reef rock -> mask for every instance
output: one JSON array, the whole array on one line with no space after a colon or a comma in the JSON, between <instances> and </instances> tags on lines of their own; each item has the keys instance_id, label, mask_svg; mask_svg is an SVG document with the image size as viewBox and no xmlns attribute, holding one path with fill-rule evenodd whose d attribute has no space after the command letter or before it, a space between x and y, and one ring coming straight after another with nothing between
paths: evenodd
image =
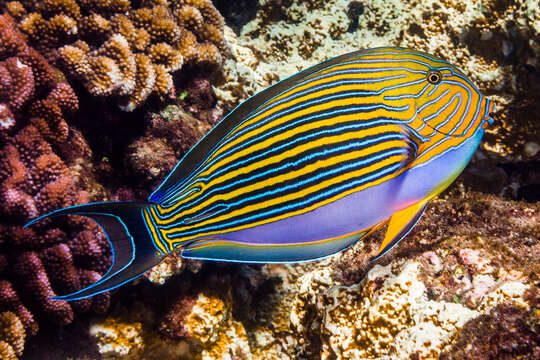
<instances>
[{"instance_id":1,"label":"reef rock","mask_svg":"<svg viewBox=\"0 0 540 360\"><path fill-rule=\"evenodd\" d=\"M292 326L307 338L313 337L315 332L321 344L319 356L324 359L338 358L343 359L381 359L386 358L407 359L413 356L420 359L437 358L452 342L456 334L469 321L479 316L482 312L470 309L460 303L429 300L426 285L419 279L421 263L409 260L402 264L392 263L384 267L377 265L369 271L362 283L349 286L343 286L331 281L329 276L322 271L306 274L300 280L302 284L291 313ZM518 306L527 307L522 298L527 287L519 282L509 282L500 285L500 289L486 296L480 307L489 309L496 304L511 300ZM313 286L324 282L327 286ZM303 345L309 349L310 343Z\"/></svg>"},{"instance_id":2,"label":"reef rock","mask_svg":"<svg viewBox=\"0 0 540 360\"><path fill-rule=\"evenodd\" d=\"M159 112L149 116L148 123L145 134L129 145L126 161L133 175L150 183L149 188L157 187L163 178L169 174L180 159L200 138L210 130L211 126L206 122L193 117L177 105L169 105Z\"/></svg>"},{"instance_id":3,"label":"reef rock","mask_svg":"<svg viewBox=\"0 0 540 360\"><path fill-rule=\"evenodd\" d=\"M409 47L439 56L462 69L479 87L485 94L490 95L497 101L498 123L496 129L490 130L483 147L513 160L527 153L522 150L527 142L538 142L538 132L532 124L536 122L535 114L540 112L536 98L539 90L538 71L540 64L540 7L538 1L485 1L480 4L474 1L442 0L416 1L361 1L339 0L322 1L300 0L289 1L271 0L260 0L256 17L241 28L239 35L225 27L225 36L231 47L231 56L225 57L223 69L224 75L216 93L228 110L240 101L274 83L310 66L344 53L366 48L389 46Z\"/></svg>"},{"instance_id":4,"label":"reef rock","mask_svg":"<svg viewBox=\"0 0 540 360\"><path fill-rule=\"evenodd\" d=\"M110 317L101 322L94 323L90 328L90 334L97 340L99 352L109 358L134 359L148 359L179 358L209 360L214 359L252 359L245 327L240 323L232 318L231 297L223 299L214 295L200 293L195 297L183 296L184 301L179 301L183 308L173 307L174 313L170 313L167 323L160 324L161 332L176 341L164 340L154 330L153 311L147 307L141 306L119 317Z\"/></svg>"}]
</instances>

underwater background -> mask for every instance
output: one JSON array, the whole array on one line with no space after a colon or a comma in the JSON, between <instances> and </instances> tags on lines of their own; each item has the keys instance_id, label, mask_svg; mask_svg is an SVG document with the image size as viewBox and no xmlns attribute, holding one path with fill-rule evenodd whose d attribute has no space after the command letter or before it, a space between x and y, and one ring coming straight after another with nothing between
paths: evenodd
<instances>
[{"instance_id":1,"label":"underwater background","mask_svg":"<svg viewBox=\"0 0 540 360\"><path fill-rule=\"evenodd\" d=\"M319 1L311 0L24 0L0 2L0 325L0 359L508 359L540 359L540 243L540 4L538 0ZM430 204L421 221L398 247L375 263L369 262L385 234L381 230L344 252L320 261L297 264L248 265L188 260L172 255L138 280L111 292L72 302L49 300L53 296L74 292L98 280L111 264L111 251L103 233L93 221L74 216L23 228L28 219L63 207L94 201L145 200L188 150L226 114L249 96L307 67L346 52L381 46L401 46L429 52L457 66L498 106L494 123L465 171L452 186Z\"/></svg>"}]
</instances>

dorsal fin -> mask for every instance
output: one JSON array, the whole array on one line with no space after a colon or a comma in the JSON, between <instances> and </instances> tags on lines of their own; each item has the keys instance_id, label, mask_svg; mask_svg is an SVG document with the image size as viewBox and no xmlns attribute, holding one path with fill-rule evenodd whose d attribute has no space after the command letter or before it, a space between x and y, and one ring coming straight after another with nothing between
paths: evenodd
<instances>
[{"instance_id":1,"label":"dorsal fin","mask_svg":"<svg viewBox=\"0 0 540 360\"><path fill-rule=\"evenodd\" d=\"M191 174L192 174L208 155L211 149L215 147L219 142L223 138L253 112L269 100L295 85L306 77L320 70L361 54L370 51L374 51L373 50L361 50L342 55L328 60L313 66L279 82L249 98L234 109L204 137L194 146L190 149L161 184L149 197L148 202L160 203L165 194L167 194L172 187L181 183Z\"/></svg>"}]
</instances>

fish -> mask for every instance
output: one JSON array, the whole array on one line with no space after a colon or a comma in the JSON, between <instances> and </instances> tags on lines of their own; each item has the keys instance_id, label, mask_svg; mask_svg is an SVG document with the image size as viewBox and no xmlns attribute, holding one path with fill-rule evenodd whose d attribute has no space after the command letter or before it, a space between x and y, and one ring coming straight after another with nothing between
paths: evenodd
<instances>
[{"instance_id":1,"label":"fish","mask_svg":"<svg viewBox=\"0 0 540 360\"><path fill-rule=\"evenodd\" d=\"M101 226L111 246L113 262L109 270L95 283L76 292L53 298L68 301L81 299L114 289L136 278L175 251L184 258L248 263L279 263L307 261L324 258L348 248L382 226L387 225L385 236L373 261L379 259L402 240L418 222L429 202L451 184L466 166L479 145L486 128L493 124L495 104L483 95L461 70L444 60L420 51L395 46L354 51L322 62L281 81L251 97L235 108L189 151L146 201L89 203L60 209L31 220L24 226L29 226L44 219L73 214L88 216Z\"/></svg>"}]
</instances>

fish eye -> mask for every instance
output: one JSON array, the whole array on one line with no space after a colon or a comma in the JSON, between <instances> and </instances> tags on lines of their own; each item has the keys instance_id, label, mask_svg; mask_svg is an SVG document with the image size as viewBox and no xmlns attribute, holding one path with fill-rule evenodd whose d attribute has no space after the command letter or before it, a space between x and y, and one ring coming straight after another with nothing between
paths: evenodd
<instances>
[{"instance_id":1,"label":"fish eye","mask_svg":"<svg viewBox=\"0 0 540 360\"><path fill-rule=\"evenodd\" d=\"M442 76L439 71L432 70L427 72L426 78L429 83L434 84L434 85L439 84L442 79Z\"/></svg>"}]
</instances>

